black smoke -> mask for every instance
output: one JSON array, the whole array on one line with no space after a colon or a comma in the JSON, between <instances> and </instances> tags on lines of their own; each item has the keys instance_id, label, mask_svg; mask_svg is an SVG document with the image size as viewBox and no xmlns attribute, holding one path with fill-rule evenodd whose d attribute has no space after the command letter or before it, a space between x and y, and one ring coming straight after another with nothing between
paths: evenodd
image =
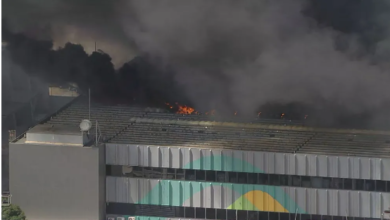
<instances>
[{"instance_id":1,"label":"black smoke","mask_svg":"<svg viewBox=\"0 0 390 220\"><path fill-rule=\"evenodd\" d=\"M30 7L18 7L27 0L16 0L3 2L10 25L9 35L3 33L14 61L28 72L39 76L51 82L75 82L84 92L90 87L95 96L103 96L111 100L141 101L148 103L179 102L190 105L202 110L215 109L228 112L238 111L244 114L266 112L273 117L279 117L282 112L300 119L305 115L333 125L361 124L366 125L386 119L387 104L390 100L388 87L389 79L389 4L385 1L344 0L276 1L198 1L186 4L175 1L108 1L54 1L49 4L28 2ZM136 58L129 61L114 62L120 57L126 57L126 51L133 56L136 50ZM83 44L65 43L59 50L52 47L67 39ZM104 51L93 52L94 39L98 39L98 48ZM89 35L93 36L88 41L83 40Z\"/></svg>"}]
</instances>

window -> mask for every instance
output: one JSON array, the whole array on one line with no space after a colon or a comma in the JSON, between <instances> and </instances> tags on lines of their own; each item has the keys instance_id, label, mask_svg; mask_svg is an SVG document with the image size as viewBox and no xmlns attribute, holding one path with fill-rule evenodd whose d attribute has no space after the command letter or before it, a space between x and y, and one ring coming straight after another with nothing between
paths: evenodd
<instances>
[{"instance_id":1,"label":"window","mask_svg":"<svg viewBox=\"0 0 390 220\"><path fill-rule=\"evenodd\" d=\"M258 212L256 211L248 211L247 216L248 216L247 219L250 220L257 220L258 218Z\"/></svg>"},{"instance_id":2,"label":"window","mask_svg":"<svg viewBox=\"0 0 390 220\"><path fill-rule=\"evenodd\" d=\"M226 182L226 172L217 171L217 175L216 173L217 177L217 182Z\"/></svg>"},{"instance_id":3,"label":"window","mask_svg":"<svg viewBox=\"0 0 390 220\"><path fill-rule=\"evenodd\" d=\"M193 207L184 207L184 214L185 216L183 217L188 218L195 218L195 208Z\"/></svg>"},{"instance_id":4,"label":"window","mask_svg":"<svg viewBox=\"0 0 390 220\"><path fill-rule=\"evenodd\" d=\"M332 182L331 178L323 178L322 184L322 188L326 188L327 189L331 188L331 180Z\"/></svg>"},{"instance_id":5,"label":"window","mask_svg":"<svg viewBox=\"0 0 390 220\"><path fill-rule=\"evenodd\" d=\"M257 184L257 174L255 173L248 173L248 178L247 180L248 184Z\"/></svg>"},{"instance_id":6,"label":"window","mask_svg":"<svg viewBox=\"0 0 390 220\"><path fill-rule=\"evenodd\" d=\"M301 186L301 178L298 176L289 176L289 184L290 186L299 187Z\"/></svg>"},{"instance_id":7,"label":"window","mask_svg":"<svg viewBox=\"0 0 390 220\"><path fill-rule=\"evenodd\" d=\"M305 187L311 187L311 177L307 176L302 176L301 179L301 183L302 185L300 186Z\"/></svg>"},{"instance_id":8,"label":"window","mask_svg":"<svg viewBox=\"0 0 390 220\"><path fill-rule=\"evenodd\" d=\"M239 172L238 175L238 183L241 183L246 184L247 182L247 173L245 173Z\"/></svg>"},{"instance_id":9,"label":"window","mask_svg":"<svg viewBox=\"0 0 390 220\"><path fill-rule=\"evenodd\" d=\"M363 190L364 188L364 180L358 179L353 181L355 181L355 188L353 189L358 190Z\"/></svg>"},{"instance_id":10,"label":"window","mask_svg":"<svg viewBox=\"0 0 390 220\"><path fill-rule=\"evenodd\" d=\"M267 174L259 174L259 181L258 179L259 183L259 184L266 185L270 184L269 183L269 175Z\"/></svg>"},{"instance_id":11,"label":"window","mask_svg":"<svg viewBox=\"0 0 390 220\"><path fill-rule=\"evenodd\" d=\"M385 181L377 180L375 181L376 187L375 185L375 190L381 192L386 192L386 183Z\"/></svg>"},{"instance_id":12,"label":"window","mask_svg":"<svg viewBox=\"0 0 390 220\"><path fill-rule=\"evenodd\" d=\"M180 180L184 180L185 178L185 171L182 169L176 169L176 179Z\"/></svg>"},{"instance_id":13,"label":"window","mask_svg":"<svg viewBox=\"0 0 390 220\"><path fill-rule=\"evenodd\" d=\"M289 220L289 218L290 214L288 213L279 213L279 219L282 220Z\"/></svg>"},{"instance_id":14,"label":"window","mask_svg":"<svg viewBox=\"0 0 390 220\"><path fill-rule=\"evenodd\" d=\"M237 210L237 219L243 219L247 220L248 216L246 215L248 214L246 210Z\"/></svg>"},{"instance_id":15,"label":"window","mask_svg":"<svg viewBox=\"0 0 390 220\"><path fill-rule=\"evenodd\" d=\"M123 173L123 166L119 165L106 165L106 172L107 176L120 176L140 178L163 179L171 179L192 181L197 180L197 181L220 182L225 182L245 184L252 184L273 185L299 187L333 189L358 190L384 192L390 192L390 181L368 180L340 178L317 177L284 175L274 174L255 173L237 172L213 171L165 168L155 168L134 166L132 172Z\"/></svg>"},{"instance_id":16,"label":"window","mask_svg":"<svg viewBox=\"0 0 390 220\"><path fill-rule=\"evenodd\" d=\"M375 180L365 180L365 185L364 190L373 191L375 190Z\"/></svg>"},{"instance_id":17,"label":"window","mask_svg":"<svg viewBox=\"0 0 390 220\"><path fill-rule=\"evenodd\" d=\"M212 181L212 182L216 181L216 171L206 171L206 181Z\"/></svg>"},{"instance_id":18,"label":"window","mask_svg":"<svg viewBox=\"0 0 390 220\"><path fill-rule=\"evenodd\" d=\"M288 176L286 175L280 175L279 179L280 177L280 185L284 186L288 186Z\"/></svg>"},{"instance_id":19,"label":"window","mask_svg":"<svg viewBox=\"0 0 390 220\"><path fill-rule=\"evenodd\" d=\"M227 210L226 214L227 213L226 219L231 220L229 219L234 220L236 219L236 210Z\"/></svg>"},{"instance_id":20,"label":"window","mask_svg":"<svg viewBox=\"0 0 390 220\"><path fill-rule=\"evenodd\" d=\"M258 215L258 220L268 220L269 219L268 216L268 212L259 212Z\"/></svg>"},{"instance_id":21,"label":"window","mask_svg":"<svg viewBox=\"0 0 390 220\"><path fill-rule=\"evenodd\" d=\"M206 219L216 219L216 210L211 208L206 208Z\"/></svg>"},{"instance_id":22,"label":"window","mask_svg":"<svg viewBox=\"0 0 390 220\"><path fill-rule=\"evenodd\" d=\"M353 189L352 184L352 179L343 179L344 184L343 189L345 189L349 190Z\"/></svg>"},{"instance_id":23,"label":"window","mask_svg":"<svg viewBox=\"0 0 390 220\"><path fill-rule=\"evenodd\" d=\"M196 177L196 180L199 181L205 181L205 171L203 170L196 170L196 175L195 173Z\"/></svg>"},{"instance_id":24,"label":"window","mask_svg":"<svg viewBox=\"0 0 390 220\"><path fill-rule=\"evenodd\" d=\"M195 180L195 170L186 170L185 173L185 179L188 180Z\"/></svg>"},{"instance_id":25,"label":"window","mask_svg":"<svg viewBox=\"0 0 390 220\"><path fill-rule=\"evenodd\" d=\"M216 219L226 219L226 210L222 209L216 209Z\"/></svg>"},{"instance_id":26,"label":"window","mask_svg":"<svg viewBox=\"0 0 390 220\"><path fill-rule=\"evenodd\" d=\"M237 177L237 173L235 172L229 172L228 174L229 178L229 182L232 183L237 183L238 181Z\"/></svg>"},{"instance_id":27,"label":"window","mask_svg":"<svg viewBox=\"0 0 390 220\"><path fill-rule=\"evenodd\" d=\"M278 214L280 213L273 212L269 212L268 215L268 219L271 220L275 219L275 220L279 219L279 218Z\"/></svg>"},{"instance_id":28,"label":"window","mask_svg":"<svg viewBox=\"0 0 390 220\"><path fill-rule=\"evenodd\" d=\"M280 182L279 175L275 174L270 174L269 177L271 186L272 185L276 185L276 186L280 185Z\"/></svg>"},{"instance_id":29,"label":"window","mask_svg":"<svg viewBox=\"0 0 390 220\"><path fill-rule=\"evenodd\" d=\"M195 208L195 214L196 214L195 218L200 218L204 219L205 217L205 208Z\"/></svg>"}]
</instances>

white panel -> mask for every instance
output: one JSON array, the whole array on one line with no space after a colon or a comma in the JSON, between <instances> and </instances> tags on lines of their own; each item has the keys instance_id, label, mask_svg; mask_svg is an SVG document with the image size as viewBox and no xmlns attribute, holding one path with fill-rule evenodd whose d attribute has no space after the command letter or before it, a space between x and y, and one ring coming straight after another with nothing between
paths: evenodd
<instances>
[{"instance_id":1,"label":"white panel","mask_svg":"<svg viewBox=\"0 0 390 220\"><path fill-rule=\"evenodd\" d=\"M195 161L199 159L200 157L201 159L201 153L200 149L196 148L192 148L190 149L192 161ZM199 164L197 163L193 164L197 167L193 167L193 169L200 169Z\"/></svg>"},{"instance_id":2,"label":"white panel","mask_svg":"<svg viewBox=\"0 0 390 220\"><path fill-rule=\"evenodd\" d=\"M296 175L307 175L307 159L306 155L298 154L296 156L296 165L297 163L296 171L297 171Z\"/></svg>"},{"instance_id":3,"label":"white panel","mask_svg":"<svg viewBox=\"0 0 390 220\"><path fill-rule=\"evenodd\" d=\"M211 195L213 198L213 205L214 207L212 208L221 209L225 207L220 206L223 204L222 199L223 201L223 196L221 191L222 187L218 186L214 186L212 191Z\"/></svg>"},{"instance_id":4,"label":"white panel","mask_svg":"<svg viewBox=\"0 0 390 220\"><path fill-rule=\"evenodd\" d=\"M286 165L287 161L286 159L286 155L282 153L275 153L275 173L280 174L285 174L286 172Z\"/></svg>"},{"instance_id":5,"label":"white panel","mask_svg":"<svg viewBox=\"0 0 390 220\"><path fill-rule=\"evenodd\" d=\"M161 167L165 168L169 168L171 167L170 165L173 158L171 156L170 148L168 147L162 147L160 148L161 156Z\"/></svg>"},{"instance_id":6,"label":"white panel","mask_svg":"<svg viewBox=\"0 0 390 220\"><path fill-rule=\"evenodd\" d=\"M318 174L317 170L318 170L317 164L318 166L317 159L317 155L307 155L308 165L308 175L313 176L317 176Z\"/></svg>"},{"instance_id":7,"label":"white panel","mask_svg":"<svg viewBox=\"0 0 390 220\"><path fill-rule=\"evenodd\" d=\"M161 167L161 154L160 147L151 147L149 148L150 156L149 155L150 162L150 166L153 167Z\"/></svg>"},{"instance_id":8,"label":"white panel","mask_svg":"<svg viewBox=\"0 0 390 220\"><path fill-rule=\"evenodd\" d=\"M247 151L243 152L244 154L244 160L248 163L244 163L246 164L246 168L245 166L244 169L246 172L252 172L252 174L255 170L254 171L254 166L250 166L250 165L254 165L254 156L253 152Z\"/></svg>"},{"instance_id":9,"label":"white panel","mask_svg":"<svg viewBox=\"0 0 390 220\"><path fill-rule=\"evenodd\" d=\"M307 189L305 188L296 188L295 193L296 201L300 206L302 209L307 210L308 208L308 202L306 196L307 198L306 194Z\"/></svg>"},{"instance_id":10,"label":"white panel","mask_svg":"<svg viewBox=\"0 0 390 220\"><path fill-rule=\"evenodd\" d=\"M183 156L181 152L181 149L179 148L170 148L170 151L172 156L172 160L171 164L172 168L181 168L183 165L182 166Z\"/></svg>"},{"instance_id":11,"label":"white panel","mask_svg":"<svg viewBox=\"0 0 390 220\"><path fill-rule=\"evenodd\" d=\"M118 163L118 164L123 165L127 165L128 163L128 157L129 153L128 150L129 150L127 146L125 145L117 145L117 149L116 156Z\"/></svg>"},{"instance_id":12,"label":"white panel","mask_svg":"<svg viewBox=\"0 0 390 220\"><path fill-rule=\"evenodd\" d=\"M371 215L371 208L370 203L371 205L371 199L370 192L366 192L362 191L357 193L360 193L360 197L361 201L360 205L361 213L361 217L370 217Z\"/></svg>"},{"instance_id":13,"label":"white panel","mask_svg":"<svg viewBox=\"0 0 390 220\"><path fill-rule=\"evenodd\" d=\"M106 177L106 201L109 202L115 202L116 200L116 184L115 182L116 178L112 177Z\"/></svg>"},{"instance_id":14,"label":"white panel","mask_svg":"<svg viewBox=\"0 0 390 220\"><path fill-rule=\"evenodd\" d=\"M360 206L361 201L360 196L360 192L356 191L354 191L350 193L351 202L351 206L350 215L355 217L359 217L361 212L360 208L361 204Z\"/></svg>"},{"instance_id":15,"label":"white panel","mask_svg":"<svg viewBox=\"0 0 390 220\"><path fill-rule=\"evenodd\" d=\"M321 176L362 179L390 180L390 159L386 159L349 157L343 157L316 155L292 154L286 154L266 152L242 151L234 151L228 150L212 149L202 150L204 156L212 155L219 156L221 151L224 156L233 157L246 161L264 172L269 173L296 175ZM161 154L154 154L158 150L156 146L136 145L107 144L106 157L106 163L114 165L150 166L169 167L180 168L192 161L200 158L201 154L197 148L181 148L172 147L168 154L164 146ZM226 163L226 160L221 168L225 170L233 170L238 167L231 163ZM242 168L242 163L237 166ZM245 171L249 167L243 167ZM161 158L170 158L169 160Z\"/></svg>"},{"instance_id":16,"label":"white panel","mask_svg":"<svg viewBox=\"0 0 390 220\"><path fill-rule=\"evenodd\" d=\"M106 146L106 164L115 165L117 164L116 157L116 145L108 144Z\"/></svg>"},{"instance_id":17,"label":"white panel","mask_svg":"<svg viewBox=\"0 0 390 220\"><path fill-rule=\"evenodd\" d=\"M339 172L340 170L339 177L342 178L351 178L349 177L350 173L349 158L347 157L339 157Z\"/></svg>"},{"instance_id":18,"label":"white panel","mask_svg":"<svg viewBox=\"0 0 390 220\"><path fill-rule=\"evenodd\" d=\"M226 208L232 204L233 204L234 200L234 191L227 187L224 187L223 193L224 191L224 196L223 196L225 199L224 203L224 207ZM230 185L232 185L231 183Z\"/></svg>"},{"instance_id":19,"label":"white panel","mask_svg":"<svg viewBox=\"0 0 390 220\"><path fill-rule=\"evenodd\" d=\"M138 146L136 145L128 145L128 159L129 157L128 165L133 166L139 166L140 150Z\"/></svg>"},{"instance_id":20,"label":"white panel","mask_svg":"<svg viewBox=\"0 0 390 220\"><path fill-rule=\"evenodd\" d=\"M360 161L360 169L361 175L360 173L360 178L365 179L370 179L371 177L371 163L369 158L361 158Z\"/></svg>"},{"instance_id":21,"label":"white panel","mask_svg":"<svg viewBox=\"0 0 390 220\"><path fill-rule=\"evenodd\" d=\"M213 197L213 186L211 184L207 184L210 185L204 190L203 191L203 201L204 199L203 207L214 208Z\"/></svg>"},{"instance_id":22,"label":"white panel","mask_svg":"<svg viewBox=\"0 0 390 220\"><path fill-rule=\"evenodd\" d=\"M297 154L291 154L289 155L288 156L288 174L291 175L296 175L297 172L296 171L297 168L296 167L297 161L296 163L297 158Z\"/></svg>"},{"instance_id":23,"label":"white panel","mask_svg":"<svg viewBox=\"0 0 390 220\"><path fill-rule=\"evenodd\" d=\"M149 154L150 156L149 150L149 146L143 146L143 148L142 146L143 150L141 150L141 155L142 161L141 159L140 164L143 164L141 165L147 167L150 166L150 159Z\"/></svg>"},{"instance_id":24,"label":"white panel","mask_svg":"<svg viewBox=\"0 0 390 220\"><path fill-rule=\"evenodd\" d=\"M311 189L313 190L308 190L307 193L308 209L306 211L307 213L316 214L317 212L317 190L315 189Z\"/></svg>"},{"instance_id":25,"label":"white panel","mask_svg":"<svg viewBox=\"0 0 390 220\"><path fill-rule=\"evenodd\" d=\"M327 215L328 213L328 203L329 205L328 196L328 190L318 190L317 195L318 193L317 201L316 199L318 211L317 214L322 215Z\"/></svg>"},{"instance_id":26,"label":"white panel","mask_svg":"<svg viewBox=\"0 0 390 220\"><path fill-rule=\"evenodd\" d=\"M233 157L237 159L235 160L233 160L233 162L232 166L234 167L234 170L241 170L239 169L243 168L243 151L239 151L235 150L231 152L233 152ZM235 163L240 163L238 164L234 164Z\"/></svg>"},{"instance_id":27,"label":"white panel","mask_svg":"<svg viewBox=\"0 0 390 220\"><path fill-rule=\"evenodd\" d=\"M329 211L328 215L338 215L338 205L339 207L338 200L338 191L334 190L329 190L328 192L329 200L328 198L329 205L328 203L329 210L327 211Z\"/></svg>"},{"instance_id":28,"label":"white panel","mask_svg":"<svg viewBox=\"0 0 390 220\"><path fill-rule=\"evenodd\" d=\"M266 162L266 167L265 171L268 173L275 173L275 153L268 153L267 157L265 158Z\"/></svg>"},{"instance_id":29,"label":"white panel","mask_svg":"<svg viewBox=\"0 0 390 220\"><path fill-rule=\"evenodd\" d=\"M254 165L258 168L263 171L265 171L265 168L264 163L265 165L264 154L266 153L260 152L254 152Z\"/></svg>"},{"instance_id":30,"label":"white panel","mask_svg":"<svg viewBox=\"0 0 390 220\"><path fill-rule=\"evenodd\" d=\"M381 172L382 170L382 178L383 180L387 180L390 181L390 159L386 159L388 158L384 159L381 159L382 164L381 168L382 166Z\"/></svg>"},{"instance_id":31,"label":"white panel","mask_svg":"<svg viewBox=\"0 0 390 220\"><path fill-rule=\"evenodd\" d=\"M381 159L373 159L371 160L372 168L372 179L379 180L381 180L382 176L382 170L381 163Z\"/></svg>"},{"instance_id":32,"label":"white panel","mask_svg":"<svg viewBox=\"0 0 390 220\"><path fill-rule=\"evenodd\" d=\"M360 158L353 157L349 158L352 160L352 174L351 178L359 179L361 178L360 175L361 171L360 173Z\"/></svg>"},{"instance_id":33,"label":"white panel","mask_svg":"<svg viewBox=\"0 0 390 220\"><path fill-rule=\"evenodd\" d=\"M339 201L338 200L339 206L338 211L340 216L350 216L349 211L350 198L349 197L349 191L344 190L340 190L338 195Z\"/></svg>"},{"instance_id":34,"label":"white panel","mask_svg":"<svg viewBox=\"0 0 390 220\"><path fill-rule=\"evenodd\" d=\"M193 164L189 162L193 161L192 160L192 155L190 150L188 149L190 148L183 148L181 149L183 156L183 164L184 166L188 164ZM187 167L190 169L192 169L192 165L191 167Z\"/></svg>"},{"instance_id":35,"label":"white panel","mask_svg":"<svg viewBox=\"0 0 390 220\"><path fill-rule=\"evenodd\" d=\"M203 164L201 164L201 169L207 169L205 168L209 169L211 167L207 166L208 165L212 166L210 165L212 164L211 162L212 157L211 159L211 157L212 153L211 155L211 150L209 149L202 149L201 152L201 154L204 159L202 160L203 162Z\"/></svg>"},{"instance_id":36,"label":"white panel","mask_svg":"<svg viewBox=\"0 0 390 220\"><path fill-rule=\"evenodd\" d=\"M330 168L329 177L338 177L339 175L339 161L338 157L329 157Z\"/></svg>"},{"instance_id":37,"label":"white panel","mask_svg":"<svg viewBox=\"0 0 390 220\"><path fill-rule=\"evenodd\" d=\"M377 193L370 193L371 199L371 210L372 212L371 217L374 218L380 218L382 211L383 213L382 208L381 194Z\"/></svg>"},{"instance_id":38,"label":"white panel","mask_svg":"<svg viewBox=\"0 0 390 220\"><path fill-rule=\"evenodd\" d=\"M329 175L328 176L329 169L328 156L320 155L318 155L318 175L322 177L328 177Z\"/></svg>"},{"instance_id":39,"label":"white panel","mask_svg":"<svg viewBox=\"0 0 390 220\"><path fill-rule=\"evenodd\" d=\"M225 159L223 163L223 170L227 170L229 171L233 170L233 165L232 163L228 163L227 159L226 161ZM222 152L223 156L232 158L233 156L233 152L230 150L223 150Z\"/></svg>"}]
</instances>

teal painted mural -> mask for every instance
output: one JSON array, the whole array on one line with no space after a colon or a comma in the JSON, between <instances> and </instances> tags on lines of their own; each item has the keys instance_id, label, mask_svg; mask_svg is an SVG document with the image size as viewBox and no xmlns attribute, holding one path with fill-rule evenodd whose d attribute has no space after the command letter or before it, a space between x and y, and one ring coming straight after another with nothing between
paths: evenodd
<instances>
[{"instance_id":1,"label":"teal painted mural","mask_svg":"<svg viewBox=\"0 0 390 220\"><path fill-rule=\"evenodd\" d=\"M214 156L207 156L201 157L201 158L190 162L183 166L183 169L190 169L209 170L213 170L233 172L242 172L259 173L263 173L263 171L256 167L252 164L244 160L228 156L219 156L212 155Z\"/></svg>"},{"instance_id":2,"label":"teal painted mural","mask_svg":"<svg viewBox=\"0 0 390 220\"><path fill-rule=\"evenodd\" d=\"M152 188L152 190L136 203L139 204L160 205L175 206L183 206L188 203L188 201L196 195L205 191L209 194L212 187L214 190L219 187L219 191L223 190L231 193L232 197L232 201L230 204L226 204L223 208L241 210L260 211L283 212L290 212L306 213L303 209L299 207L281 187L264 185L242 184L217 183L205 182L160 180L157 185ZM216 198L217 194L213 196Z\"/></svg>"}]
</instances>

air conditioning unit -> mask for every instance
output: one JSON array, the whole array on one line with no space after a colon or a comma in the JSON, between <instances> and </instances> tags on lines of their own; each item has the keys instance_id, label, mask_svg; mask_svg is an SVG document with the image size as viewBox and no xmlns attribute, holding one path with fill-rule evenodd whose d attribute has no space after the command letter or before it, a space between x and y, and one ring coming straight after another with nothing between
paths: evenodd
<instances>
[{"instance_id":1,"label":"air conditioning unit","mask_svg":"<svg viewBox=\"0 0 390 220\"><path fill-rule=\"evenodd\" d=\"M122 172L124 175L127 174L132 173L133 169L133 167L131 166L122 166Z\"/></svg>"},{"instance_id":2,"label":"air conditioning unit","mask_svg":"<svg viewBox=\"0 0 390 220\"><path fill-rule=\"evenodd\" d=\"M115 217L108 217L107 220L115 220Z\"/></svg>"},{"instance_id":3,"label":"air conditioning unit","mask_svg":"<svg viewBox=\"0 0 390 220\"><path fill-rule=\"evenodd\" d=\"M125 220L125 218L123 217L118 217L115 219L120 220Z\"/></svg>"},{"instance_id":4,"label":"air conditioning unit","mask_svg":"<svg viewBox=\"0 0 390 220\"><path fill-rule=\"evenodd\" d=\"M135 220L137 218L133 217L128 217L128 220Z\"/></svg>"}]
</instances>

